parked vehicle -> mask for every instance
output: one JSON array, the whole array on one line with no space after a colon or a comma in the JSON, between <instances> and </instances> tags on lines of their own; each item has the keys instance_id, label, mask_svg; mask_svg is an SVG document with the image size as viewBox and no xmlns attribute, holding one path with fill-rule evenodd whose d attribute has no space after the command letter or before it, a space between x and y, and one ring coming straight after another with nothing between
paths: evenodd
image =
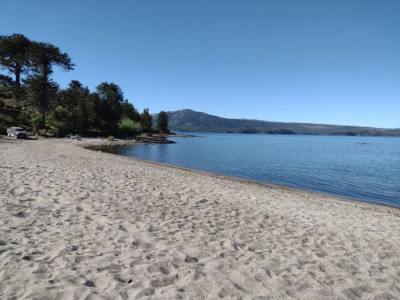
<instances>
[{"instance_id":1,"label":"parked vehicle","mask_svg":"<svg viewBox=\"0 0 400 300\"><path fill-rule=\"evenodd\" d=\"M26 132L23 128L19 127L11 127L7 129L7 135L10 137L15 137L17 139L26 139L28 136Z\"/></svg>"}]
</instances>

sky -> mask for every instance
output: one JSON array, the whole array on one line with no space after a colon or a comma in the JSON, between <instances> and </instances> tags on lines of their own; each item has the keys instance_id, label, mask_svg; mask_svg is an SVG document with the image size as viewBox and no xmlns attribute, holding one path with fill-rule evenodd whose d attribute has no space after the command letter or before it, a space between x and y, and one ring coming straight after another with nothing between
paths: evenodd
<instances>
[{"instance_id":1,"label":"sky","mask_svg":"<svg viewBox=\"0 0 400 300\"><path fill-rule=\"evenodd\" d=\"M180 0L105 1L95 0L40 0L0 0L0 35L22 33L31 39L53 43L69 54L76 65L75 71L65 72L57 69L53 78L64 88L71 79L77 79L93 90L100 82L116 82L122 89L126 98L140 110L147 107L154 113L188 108L230 118L244 118L279 121L358 125L392 128L400 128L400 0L274 0Z\"/></svg>"}]
</instances>

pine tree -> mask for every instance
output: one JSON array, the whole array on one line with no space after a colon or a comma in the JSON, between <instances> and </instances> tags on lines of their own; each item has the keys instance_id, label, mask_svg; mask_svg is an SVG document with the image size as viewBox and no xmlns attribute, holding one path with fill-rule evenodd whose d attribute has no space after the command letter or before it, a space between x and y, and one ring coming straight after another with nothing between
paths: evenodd
<instances>
[{"instance_id":1,"label":"pine tree","mask_svg":"<svg viewBox=\"0 0 400 300\"><path fill-rule=\"evenodd\" d=\"M157 129L162 133L167 133L169 132L168 125L168 116L166 112L162 111L158 114L157 125Z\"/></svg>"},{"instance_id":2,"label":"pine tree","mask_svg":"<svg viewBox=\"0 0 400 300\"><path fill-rule=\"evenodd\" d=\"M148 132L146 133L152 132L152 117L150 113L149 112L148 108L146 108L141 115L141 124L144 132Z\"/></svg>"}]
</instances>

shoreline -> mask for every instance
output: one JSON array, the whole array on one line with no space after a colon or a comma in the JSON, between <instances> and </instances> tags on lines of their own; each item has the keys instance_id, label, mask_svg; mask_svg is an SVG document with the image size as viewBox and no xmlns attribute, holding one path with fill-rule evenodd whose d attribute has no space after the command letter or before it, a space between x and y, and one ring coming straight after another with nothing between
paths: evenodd
<instances>
[{"instance_id":1,"label":"shoreline","mask_svg":"<svg viewBox=\"0 0 400 300\"><path fill-rule=\"evenodd\" d=\"M0 298L33 299L81 299L92 298L119 299L265 299L400 299L399 249L400 245L400 214L397 208L357 201L345 201L339 198L276 185L267 185L241 179L95 151L84 148L90 141L70 141L55 139L41 139L36 141L24 140L0 140Z\"/></svg>"},{"instance_id":2,"label":"shoreline","mask_svg":"<svg viewBox=\"0 0 400 300\"><path fill-rule=\"evenodd\" d=\"M391 208L399 210L399 216L400 214L400 206L392 205L385 203L369 201L330 193L313 190L303 189L301 188L288 186L281 184L269 182L264 182L251 179L217 173L210 172L197 169L193 169L172 164L142 159L130 156L128 156L112 153L107 151L103 151L100 147L104 147L123 146L135 144L144 144L142 143L132 143L128 144L124 143L111 145L105 144L97 144L93 145L89 143L90 144L84 145L76 145L78 146L91 151L99 151L106 154L110 154L114 156L118 156L133 160L165 167L191 172L208 176L215 178L221 178L226 180L230 180L234 182L238 182L255 185L267 188L276 188L285 189L289 191L295 192L300 192L313 194L320 197L326 198L337 198L334 200L338 201L353 202L361 204L365 204L375 206L382 206L387 208ZM332 199L327 200L332 201ZM95 147L99 147L98 149Z\"/></svg>"}]
</instances>

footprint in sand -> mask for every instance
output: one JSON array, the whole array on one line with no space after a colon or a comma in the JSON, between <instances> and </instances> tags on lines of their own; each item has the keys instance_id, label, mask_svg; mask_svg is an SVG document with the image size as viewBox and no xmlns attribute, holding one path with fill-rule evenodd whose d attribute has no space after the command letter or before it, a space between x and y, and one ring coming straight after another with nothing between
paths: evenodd
<instances>
[{"instance_id":1,"label":"footprint in sand","mask_svg":"<svg viewBox=\"0 0 400 300\"><path fill-rule=\"evenodd\" d=\"M26 213L22 211L19 212L13 215L16 217L21 218L26 218Z\"/></svg>"}]
</instances>

